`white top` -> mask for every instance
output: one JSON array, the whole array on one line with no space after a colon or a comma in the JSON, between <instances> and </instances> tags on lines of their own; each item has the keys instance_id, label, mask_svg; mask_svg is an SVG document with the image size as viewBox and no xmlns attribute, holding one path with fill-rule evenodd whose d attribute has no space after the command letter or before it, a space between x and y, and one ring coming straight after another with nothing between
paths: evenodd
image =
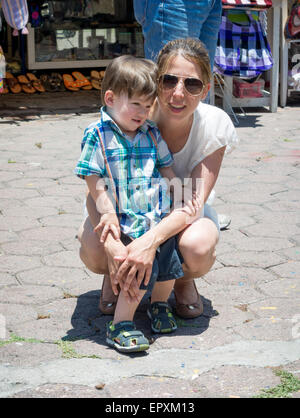
<instances>
[{"instance_id":1,"label":"white top","mask_svg":"<svg viewBox=\"0 0 300 418\"><path fill-rule=\"evenodd\" d=\"M182 179L190 177L193 169L206 157L218 149L226 145L226 153L230 152L239 142L235 128L228 114L221 109L211 105L200 102L194 113L194 117L190 133L187 141L183 149L178 152L173 154L174 160L173 168L176 176Z\"/></svg>"}]
</instances>

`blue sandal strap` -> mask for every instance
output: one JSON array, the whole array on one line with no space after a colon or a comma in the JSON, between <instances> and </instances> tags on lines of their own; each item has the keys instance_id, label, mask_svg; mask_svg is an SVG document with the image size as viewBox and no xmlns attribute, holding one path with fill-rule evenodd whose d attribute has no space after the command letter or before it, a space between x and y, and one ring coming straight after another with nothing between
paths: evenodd
<instances>
[{"instance_id":1,"label":"blue sandal strap","mask_svg":"<svg viewBox=\"0 0 300 418\"><path fill-rule=\"evenodd\" d=\"M169 304L165 302L154 302L148 310L148 315L151 320L151 327L153 332L160 333L169 333L174 331L177 329L177 325L174 316L173 318L172 310Z\"/></svg>"},{"instance_id":2,"label":"blue sandal strap","mask_svg":"<svg viewBox=\"0 0 300 418\"><path fill-rule=\"evenodd\" d=\"M149 341L140 330L136 330L134 322L130 321L122 321L112 326L112 321L107 324L107 337L106 341L108 345L115 348L119 351L124 352L134 352L147 350L149 347ZM133 340L135 340L135 344L131 345Z\"/></svg>"}]
</instances>

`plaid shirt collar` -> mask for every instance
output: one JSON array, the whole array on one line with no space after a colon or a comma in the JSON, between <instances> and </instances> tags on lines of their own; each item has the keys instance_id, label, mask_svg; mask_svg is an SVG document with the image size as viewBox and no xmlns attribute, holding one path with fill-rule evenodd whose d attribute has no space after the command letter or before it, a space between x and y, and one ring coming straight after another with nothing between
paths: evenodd
<instances>
[{"instance_id":1,"label":"plaid shirt collar","mask_svg":"<svg viewBox=\"0 0 300 418\"><path fill-rule=\"evenodd\" d=\"M114 131L115 131L124 137L124 134L120 128L107 112L106 106L104 106L100 108L100 117L103 124L103 126L107 125ZM151 121L147 119L142 126L139 127L138 131L142 131L141 132L146 134L150 128L154 128L156 126L155 122Z\"/></svg>"}]
</instances>

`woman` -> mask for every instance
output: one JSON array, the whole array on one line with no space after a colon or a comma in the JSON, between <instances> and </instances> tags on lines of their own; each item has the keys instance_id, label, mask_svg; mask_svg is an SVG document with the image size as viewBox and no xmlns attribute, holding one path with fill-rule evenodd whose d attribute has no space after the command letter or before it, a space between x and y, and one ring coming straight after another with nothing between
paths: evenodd
<instances>
[{"instance_id":1,"label":"woman","mask_svg":"<svg viewBox=\"0 0 300 418\"><path fill-rule=\"evenodd\" d=\"M157 124L174 158L173 168L177 177L183 181L188 178L195 184L198 179L202 179L204 202L206 202L216 182L226 148L230 150L238 141L234 127L228 115L219 108L202 103L209 91L211 75L209 58L206 50L200 41L190 38L171 41L163 47L158 57L158 97L154 106L152 118ZM134 297L137 288L136 277L147 276L151 271L156 248L172 236L177 235L178 249L183 259L184 277L175 281L174 291L176 300L176 314L184 318L193 318L202 314L203 306L194 282L194 278L200 277L207 273L214 263L216 256L215 250L219 237L219 226L215 210L205 203L203 216L188 225L174 211L153 228L127 246L126 251L118 252L120 247L110 234L104 245L99 242L99 238L92 228L100 222L93 199L88 195L87 204L89 215L80 231L79 238L81 243L80 256L88 268L96 273L106 274L103 283L100 302L100 308L103 313L113 314L118 284L128 291L128 297Z\"/></svg>"}]
</instances>

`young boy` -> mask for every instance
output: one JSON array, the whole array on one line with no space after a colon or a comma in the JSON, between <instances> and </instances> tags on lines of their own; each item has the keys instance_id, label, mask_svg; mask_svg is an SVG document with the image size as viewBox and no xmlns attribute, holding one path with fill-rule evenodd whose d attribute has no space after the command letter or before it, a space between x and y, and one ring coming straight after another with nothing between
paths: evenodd
<instances>
[{"instance_id":1,"label":"young boy","mask_svg":"<svg viewBox=\"0 0 300 418\"><path fill-rule=\"evenodd\" d=\"M75 171L78 176L85 179L98 211L101 215L101 219L94 231L102 231L101 242L105 241L110 233L116 241L120 241L125 246L142 235L165 216L170 210L170 199L166 185L163 181L162 177L171 179L175 176L171 168L173 158L154 123L147 120L150 109L156 96L156 64L149 60L136 58L132 56L120 56L112 61L107 68L102 84L102 106L100 121L90 125L85 132L82 144L82 152ZM164 243L157 252L153 264L151 277L138 277L140 286L137 297L129 302L127 293L121 288L118 298L113 321L107 324L107 344L123 352L143 351L149 349L149 343L140 330L136 330L133 318L140 301L147 290L152 292L152 303L148 312L153 332L166 333L174 331L177 326L170 307L166 302L173 288L175 279L183 276L181 261L175 247L174 236Z\"/></svg>"}]
</instances>

